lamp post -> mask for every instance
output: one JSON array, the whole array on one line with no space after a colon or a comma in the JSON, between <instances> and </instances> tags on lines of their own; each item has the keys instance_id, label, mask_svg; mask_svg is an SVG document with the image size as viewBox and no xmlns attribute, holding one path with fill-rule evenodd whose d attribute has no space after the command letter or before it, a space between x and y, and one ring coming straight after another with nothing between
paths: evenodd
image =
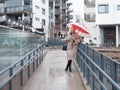
<instances>
[{"instance_id":1,"label":"lamp post","mask_svg":"<svg viewBox=\"0 0 120 90\"><path fill-rule=\"evenodd\" d=\"M32 22L33 18L33 13L30 13L29 16L29 27L31 32L33 28L33 20Z\"/></svg>"},{"instance_id":2,"label":"lamp post","mask_svg":"<svg viewBox=\"0 0 120 90\"><path fill-rule=\"evenodd\" d=\"M8 19L8 24L10 28L11 26L11 19Z\"/></svg>"},{"instance_id":3,"label":"lamp post","mask_svg":"<svg viewBox=\"0 0 120 90\"><path fill-rule=\"evenodd\" d=\"M24 19L24 11L22 14L22 30L25 31Z\"/></svg>"}]
</instances>

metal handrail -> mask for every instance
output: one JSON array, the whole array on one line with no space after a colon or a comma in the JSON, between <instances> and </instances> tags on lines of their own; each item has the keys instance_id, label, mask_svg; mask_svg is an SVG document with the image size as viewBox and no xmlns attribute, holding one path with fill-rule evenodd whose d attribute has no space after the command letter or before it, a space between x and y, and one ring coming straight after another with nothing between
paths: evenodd
<instances>
[{"instance_id":1,"label":"metal handrail","mask_svg":"<svg viewBox=\"0 0 120 90\"><path fill-rule=\"evenodd\" d=\"M95 59L94 56L95 58L94 53L91 57L90 53L89 53L91 48L84 45L84 46L83 48L82 43L81 45L80 43L81 47L78 47L77 58L76 57L77 62L80 67L81 71L83 72L84 76L87 75L86 79L88 83L92 89L92 90L99 87L99 86L102 88L100 89L96 89L99 90L106 90L110 89L108 90L113 90L113 89L108 88L110 87L114 88L114 90L119 90L120 90L120 85L119 87L118 82L117 82L112 78L117 76L110 75L109 76L107 72L106 74L106 71L100 66L99 65L101 64L97 64L98 62L97 63L93 60ZM93 81L92 83L91 83L89 83L90 73L92 73L92 76L90 76L96 78L91 80L93 80ZM95 81L96 80L98 80L97 81L99 84L100 85L93 85ZM110 86L108 87L104 84L105 82L109 83ZM118 62L114 61L112 61L114 65L114 62L117 66L117 64L120 65ZM92 85L94 86L91 86L91 84L93 84ZM84 70L88 69L87 70L87 71ZM102 53L101 56L103 55ZM97 59L99 60L98 57ZM96 70L97 72L94 71ZM96 51L95 53L97 53ZM99 62L101 62L100 60ZM111 77L112 76L114 77ZM108 81L105 81L106 80Z\"/></svg>"},{"instance_id":2,"label":"metal handrail","mask_svg":"<svg viewBox=\"0 0 120 90\"><path fill-rule=\"evenodd\" d=\"M4 75L6 73L8 74L6 75L7 77L5 77L5 79L2 80L0 80L0 88L2 88L4 85L14 77L20 70L23 69L24 66L32 60L36 55L37 54L44 49L45 43L42 43L40 46L26 54L27 54L12 64L2 71L0 72L0 79L2 78L2 75ZM13 71L14 68L17 67L18 69L15 72ZM25 59L29 59L27 60L27 63L26 62L24 62ZM19 64L19 67L17 67L17 64ZM32 54L33 56L31 56ZM34 53L37 52L37 53ZM31 57L30 56L31 56Z\"/></svg>"}]
</instances>

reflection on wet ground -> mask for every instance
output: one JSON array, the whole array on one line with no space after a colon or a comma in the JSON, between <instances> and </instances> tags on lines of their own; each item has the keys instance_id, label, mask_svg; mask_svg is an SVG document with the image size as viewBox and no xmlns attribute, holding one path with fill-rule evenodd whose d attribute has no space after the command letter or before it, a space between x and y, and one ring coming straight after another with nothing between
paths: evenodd
<instances>
[{"instance_id":1,"label":"reflection on wet ground","mask_svg":"<svg viewBox=\"0 0 120 90\"><path fill-rule=\"evenodd\" d=\"M81 80L75 67L73 63L72 66L72 72L65 72L65 69L64 71L67 62L66 57L66 52L64 51L59 50L55 49L57 50L49 50L46 55L43 62L42 63L38 69L30 79L26 85L23 90L85 90L85 88L82 82L82 80Z\"/></svg>"}]
</instances>

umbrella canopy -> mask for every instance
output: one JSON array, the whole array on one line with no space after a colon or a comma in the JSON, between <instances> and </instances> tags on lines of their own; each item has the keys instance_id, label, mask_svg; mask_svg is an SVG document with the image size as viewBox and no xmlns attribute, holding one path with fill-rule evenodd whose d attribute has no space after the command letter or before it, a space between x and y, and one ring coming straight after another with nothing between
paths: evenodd
<instances>
[{"instance_id":1,"label":"umbrella canopy","mask_svg":"<svg viewBox=\"0 0 120 90\"><path fill-rule=\"evenodd\" d=\"M78 30L80 33L89 34L89 32L88 32L86 27L81 24L71 24L73 28Z\"/></svg>"},{"instance_id":2,"label":"umbrella canopy","mask_svg":"<svg viewBox=\"0 0 120 90\"><path fill-rule=\"evenodd\" d=\"M70 23L66 26L70 27L68 26L72 26L72 28L74 28L76 33L77 33L82 36L89 37L90 37L90 33L88 32L88 28L84 25L80 23Z\"/></svg>"}]
</instances>

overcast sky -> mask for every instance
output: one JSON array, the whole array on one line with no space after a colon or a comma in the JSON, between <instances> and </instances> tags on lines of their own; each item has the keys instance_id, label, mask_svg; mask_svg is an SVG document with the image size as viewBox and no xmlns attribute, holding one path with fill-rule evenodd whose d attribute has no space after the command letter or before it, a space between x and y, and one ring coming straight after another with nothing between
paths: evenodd
<instances>
[{"instance_id":1,"label":"overcast sky","mask_svg":"<svg viewBox=\"0 0 120 90\"><path fill-rule=\"evenodd\" d=\"M84 14L83 8L84 10L84 3L83 5L84 0L68 0L68 2L72 2L73 3L70 7L71 9L72 7L74 12L71 14L75 16L78 15L79 15L80 18L82 18L81 21L84 17L83 14L84 16L83 12Z\"/></svg>"},{"instance_id":2,"label":"overcast sky","mask_svg":"<svg viewBox=\"0 0 120 90\"><path fill-rule=\"evenodd\" d=\"M79 14L80 12L80 0L70 0L68 1L74 3L70 6L73 8L75 14Z\"/></svg>"}]
</instances>

